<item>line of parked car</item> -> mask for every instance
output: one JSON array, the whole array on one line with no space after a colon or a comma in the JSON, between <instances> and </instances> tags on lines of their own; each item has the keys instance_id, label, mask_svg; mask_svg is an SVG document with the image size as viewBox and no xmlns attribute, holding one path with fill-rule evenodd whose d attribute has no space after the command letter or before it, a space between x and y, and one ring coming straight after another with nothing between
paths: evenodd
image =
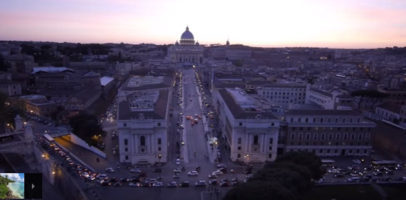
<instances>
[{"instance_id":1,"label":"line of parked car","mask_svg":"<svg viewBox=\"0 0 406 200\"><path fill-rule=\"evenodd\" d=\"M328 166L325 177L319 180L318 183L339 182L355 183L378 182L382 183L389 182L406 182L406 174L403 170L403 166L400 164L384 165L386 166L363 163L353 162L356 164L343 168L337 167L334 165Z\"/></svg>"}]
</instances>

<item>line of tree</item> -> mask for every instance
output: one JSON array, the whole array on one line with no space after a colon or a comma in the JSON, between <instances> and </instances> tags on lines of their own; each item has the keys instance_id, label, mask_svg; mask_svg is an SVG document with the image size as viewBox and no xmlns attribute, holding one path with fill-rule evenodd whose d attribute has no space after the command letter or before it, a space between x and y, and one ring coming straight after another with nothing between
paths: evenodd
<instances>
[{"instance_id":1,"label":"line of tree","mask_svg":"<svg viewBox=\"0 0 406 200\"><path fill-rule=\"evenodd\" d=\"M258 200L295 200L300 199L300 196L311 189L315 180L319 179L324 175L325 171L323 170L320 158L313 153L307 152L290 152L281 156L274 162L266 163L263 168L258 171L245 183L237 185L228 192L224 198L224 200L249 200L253 199Z\"/></svg>"}]
</instances>

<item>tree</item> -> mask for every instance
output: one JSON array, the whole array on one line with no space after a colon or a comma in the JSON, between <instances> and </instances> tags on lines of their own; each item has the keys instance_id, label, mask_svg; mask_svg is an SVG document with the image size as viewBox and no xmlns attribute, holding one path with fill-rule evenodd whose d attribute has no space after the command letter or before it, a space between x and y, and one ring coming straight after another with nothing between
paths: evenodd
<instances>
[{"instance_id":1,"label":"tree","mask_svg":"<svg viewBox=\"0 0 406 200\"><path fill-rule=\"evenodd\" d=\"M249 182L239 185L230 190L222 200L252 200L250 199L257 200L296 200L295 196L287 189L283 186L277 182L271 181L272 182L254 181L249 181Z\"/></svg>"},{"instance_id":2,"label":"tree","mask_svg":"<svg viewBox=\"0 0 406 200\"><path fill-rule=\"evenodd\" d=\"M0 127L4 127L4 125L8 123L13 124L14 124L14 119L16 116L17 115L24 116L24 111L23 113L22 109L18 106L19 102L15 100L12 106L9 101L7 105L6 104L8 97L7 95L0 92Z\"/></svg>"},{"instance_id":3,"label":"tree","mask_svg":"<svg viewBox=\"0 0 406 200\"><path fill-rule=\"evenodd\" d=\"M309 190L313 187L312 179L318 179L322 177L324 173L324 171L321 166L321 159L314 154L307 152L289 152L284 155L279 157L274 163L266 163L263 168L258 171L245 183L234 188L227 193L224 200L239 200L262 199L299 199L299 196Z\"/></svg>"},{"instance_id":4,"label":"tree","mask_svg":"<svg viewBox=\"0 0 406 200\"><path fill-rule=\"evenodd\" d=\"M311 178L315 180L319 179L323 176L325 172L321 166L322 166L322 164L320 158L313 153L307 152L289 152L277 158L276 162L289 162L306 167L310 172L311 174Z\"/></svg>"},{"instance_id":5,"label":"tree","mask_svg":"<svg viewBox=\"0 0 406 200\"><path fill-rule=\"evenodd\" d=\"M259 181L264 182L275 181L290 191L294 194L297 195L301 192L305 191L306 189L310 187L310 181L306 181L304 177L301 176L298 172L288 169L264 168L256 173L252 178L251 181Z\"/></svg>"},{"instance_id":6,"label":"tree","mask_svg":"<svg viewBox=\"0 0 406 200\"><path fill-rule=\"evenodd\" d=\"M96 116L83 112L82 112L75 116L70 119L69 123L72 129L72 132L84 140L91 145L96 146L104 134L104 132L102 129L101 125L100 125Z\"/></svg>"}]
</instances>

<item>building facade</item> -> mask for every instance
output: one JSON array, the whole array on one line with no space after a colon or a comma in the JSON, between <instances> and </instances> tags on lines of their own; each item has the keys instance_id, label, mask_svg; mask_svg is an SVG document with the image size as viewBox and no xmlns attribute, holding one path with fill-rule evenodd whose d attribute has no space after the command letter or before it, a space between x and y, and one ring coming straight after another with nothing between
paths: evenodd
<instances>
[{"instance_id":1,"label":"building facade","mask_svg":"<svg viewBox=\"0 0 406 200\"><path fill-rule=\"evenodd\" d=\"M295 151L304 151L313 152L319 156L362 156L369 155L372 148L372 139L371 133L376 124L363 118L361 114L355 111L345 110L291 110L286 113L285 118L286 125L284 134L285 134L284 140L280 142L284 144L284 152Z\"/></svg>"},{"instance_id":2,"label":"building facade","mask_svg":"<svg viewBox=\"0 0 406 200\"><path fill-rule=\"evenodd\" d=\"M273 103L280 105L287 108L290 105L301 104L305 104L306 94L306 85L296 84L266 84L268 85L264 85L257 87L257 93L262 96L266 98Z\"/></svg>"},{"instance_id":3,"label":"building facade","mask_svg":"<svg viewBox=\"0 0 406 200\"><path fill-rule=\"evenodd\" d=\"M195 42L193 34L190 32L188 27L186 27L186 29L181 36L180 42L179 43L177 42L173 45L169 47L168 48L167 60L172 63L178 63L190 65L197 65L202 63L203 61L203 47L198 44L200 43L196 42Z\"/></svg>"},{"instance_id":4,"label":"building facade","mask_svg":"<svg viewBox=\"0 0 406 200\"><path fill-rule=\"evenodd\" d=\"M238 88L234 89L227 88L216 90L214 97L214 105L219 117L222 134L226 141L230 149L230 156L232 161L251 162L262 162L275 160L277 151L279 124L279 120L274 117L266 108L261 100L245 93L243 90Z\"/></svg>"},{"instance_id":5,"label":"building facade","mask_svg":"<svg viewBox=\"0 0 406 200\"><path fill-rule=\"evenodd\" d=\"M119 146L120 162L135 164L149 163L150 164L158 163L167 161L167 128L168 110L171 93L169 86L171 81L162 76L156 77L149 76L145 77L134 76L128 79L119 90L118 97L117 125L119 137Z\"/></svg>"}]
</instances>

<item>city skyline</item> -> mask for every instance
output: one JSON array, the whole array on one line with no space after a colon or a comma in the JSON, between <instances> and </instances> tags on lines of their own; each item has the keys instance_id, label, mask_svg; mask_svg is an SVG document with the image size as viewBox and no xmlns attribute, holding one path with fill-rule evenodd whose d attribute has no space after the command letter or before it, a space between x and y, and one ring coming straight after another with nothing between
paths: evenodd
<instances>
[{"instance_id":1,"label":"city skyline","mask_svg":"<svg viewBox=\"0 0 406 200\"><path fill-rule=\"evenodd\" d=\"M0 40L47 41L93 43L145 43L170 44L178 40L181 32L188 25L196 40L202 44L224 43L228 38L232 44L240 44L265 47L319 47L342 48L370 48L400 46L406 46L406 3L400 0L372 1L360 0L355 2L347 0L339 2L314 0L304 2L299 0L272 2L257 0L248 2L240 1L170 1L158 0L154 1L104 0L100 1L88 0L57 1L43 0L36 1L18 0L16 1L0 2L1 20Z\"/></svg>"}]
</instances>

